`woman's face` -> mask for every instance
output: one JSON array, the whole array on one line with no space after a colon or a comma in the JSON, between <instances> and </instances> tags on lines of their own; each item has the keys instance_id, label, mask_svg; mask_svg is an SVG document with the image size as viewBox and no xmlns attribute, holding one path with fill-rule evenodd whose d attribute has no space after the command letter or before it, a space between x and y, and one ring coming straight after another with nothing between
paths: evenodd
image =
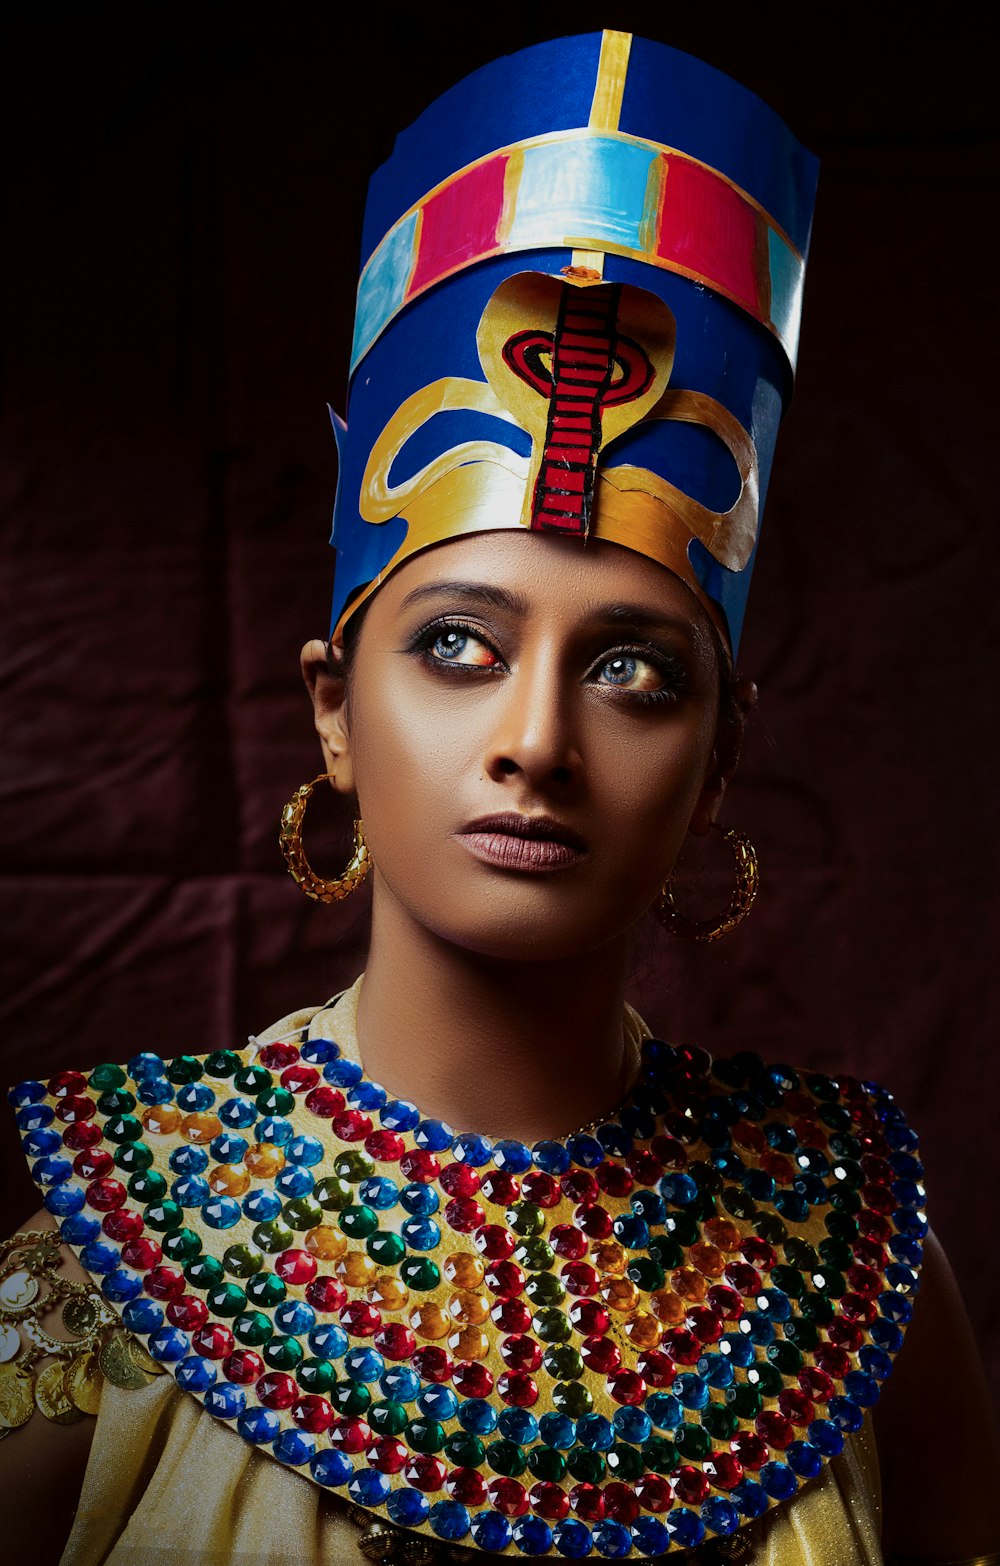
<instances>
[{"instance_id":1,"label":"woman's face","mask_svg":"<svg viewBox=\"0 0 1000 1566\"><path fill-rule=\"evenodd\" d=\"M715 753L719 679L714 640L700 606L675 576L649 560L615 545L592 540L584 546L542 534L499 532L469 537L425 551L398 568L372 598L355 651L347 705L332 716L339 786L355 788L377 873L376 896L395 899L401 912L450 943L498 957L552 959L589 951L626 931L653 903L691 826L703 832L722 793Z\"/></svg>"}]
</instances>

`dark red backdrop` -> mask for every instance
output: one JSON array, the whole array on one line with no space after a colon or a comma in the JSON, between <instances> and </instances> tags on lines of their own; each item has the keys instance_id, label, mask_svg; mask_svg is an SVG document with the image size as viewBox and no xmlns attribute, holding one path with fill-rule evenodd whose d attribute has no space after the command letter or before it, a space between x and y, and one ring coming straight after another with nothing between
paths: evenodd
<instances>
[{"instance_id":1,"label":"dark red backdrop","mask_svg":"<svg viewBox=\"0 0 1000 1566\"><path fill-rule=\"evenodd\" d=\"M342 404L363 188L396 131L453 78L494 55L546 36L610 24L666 38L748 81L824 156L797 397L779 448L742 660L764 693L727 815L758 843L765 878L757 912L725 945L689 952L650 934L635 992L651 1023L671 1036L879 1077L895 1090L924 1136L932 1217L953 1258L985 1349L997 1341L997 1028L989 930L996 903L995 530L987 510L994 488L995 284L985 251L996 128L984 35L907 31L905 8L829 7L784 30L761 8L606 5L359 6L348 41L331 6L36 6L6 27L7 269L7 409L3 437L5 559L0 660L6 696L2 783L4 863L3 1075L7 1080L147 1049L206 1051L330 993L363 965L364 917L309 907L284 876L274 841L281 803L318 765L295 655L306 634L325 634L329 587L326 535L336 466L324 401ZM5 1121L9 1227L31 1209L33 1196Z\"/></svg>"}]
</instances>

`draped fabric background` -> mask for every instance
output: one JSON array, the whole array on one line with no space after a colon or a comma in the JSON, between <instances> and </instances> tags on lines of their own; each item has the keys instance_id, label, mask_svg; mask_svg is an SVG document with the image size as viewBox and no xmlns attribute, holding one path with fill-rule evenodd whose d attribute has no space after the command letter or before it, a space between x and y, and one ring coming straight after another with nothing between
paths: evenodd
<instances>
[{"instance_id":1,"label":"draped fabric background","mask_svg":"<svg viewBox=\"0 0 1000 1566\"><path fill-rule=\"evenodd\" d=\"M683 950L651 925L639 942L633 1000L664 1035L884 1080L923 1133L933 1220L955 1264L984 1350L998 1363L997 1149L996 798L994 454L997 342L992 254L986 247L997 126L984 37L965 21L918 33L902 7L810 10L787 32L758 7L618 5L358 6L346 37L334 7L147 4L26 7L4 26L7 398L3 429L2 766L2 1064L4 1081L152 1049L168 1054L219 1047L347 984L364 963L365 909L311 907L285 877L275 842L280 806L320 762L296 665L301 641L326 632L335 454L324 403L343 404L364 185L397 131L453 79L495 55L545 37L609 25L647 33L699 54L757 89L823 158L797 395L779 446L741 662L763 691L725 818L750 833L760 852L764 887L751 920L719 946ZM2 1127L8 1229L35 1204L6 1118ZM723 901L729 867L699 845L684 873L692 895ZM309 843L319 866L339 864L346 839L331 802Z\"/></svg>"}]
</instances>

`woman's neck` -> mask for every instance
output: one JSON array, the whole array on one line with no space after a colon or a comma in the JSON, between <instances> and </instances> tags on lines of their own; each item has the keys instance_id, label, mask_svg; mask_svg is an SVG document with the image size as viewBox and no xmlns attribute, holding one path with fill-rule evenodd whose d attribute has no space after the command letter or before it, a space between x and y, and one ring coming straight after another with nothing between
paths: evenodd
<instances>
[{"instance_id":1,"label":"woman's neck","mask_svg":"<svg viewBox=\"0 0 1000 1566\"><path fill-rule=\"evenodd\" d=\"M390 1092L415 1102L424 1114L440 1118L456 1129L533 1141L546 1137L561 1137L611 1111L629 1090L638 1062L623 1033L624 992L628 955L627 937L581 956L549 962L511 962L466 951L415 925L390 897L375 897L372 942L358 1009L358 1041L366 1073Z\"/></svg>"}]
</instances>

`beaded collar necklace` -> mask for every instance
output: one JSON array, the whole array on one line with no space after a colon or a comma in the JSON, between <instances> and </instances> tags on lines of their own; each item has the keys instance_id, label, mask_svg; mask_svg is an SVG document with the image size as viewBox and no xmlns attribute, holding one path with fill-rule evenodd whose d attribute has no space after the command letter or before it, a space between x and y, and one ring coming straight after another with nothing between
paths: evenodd
<instances>
[{"instance_id":1,"label":"beaded collar necklace","mask_svg":"<svg viewBox=\"0 0 1000 1566\"><path fill-rule=\"evenodd\" d=\"M255 1048L165 1061L153 1055L22 1085L12 1093L32 1171L67 1241L156 1361L246 1440L394 1526L493 1554L643 1558L726 1537L782 1501L838 1454L879 1394L911 1312L926 1225L916 1140L889 1094L876 1085L767 1066L749 1052L715 1064L704 1052L645 1039L639 1077L625 1104L598 1127L533 1145L453 1131L368 1080L350 1053L356 988L305 1026Z\"/></svg>"}]
</instances>

